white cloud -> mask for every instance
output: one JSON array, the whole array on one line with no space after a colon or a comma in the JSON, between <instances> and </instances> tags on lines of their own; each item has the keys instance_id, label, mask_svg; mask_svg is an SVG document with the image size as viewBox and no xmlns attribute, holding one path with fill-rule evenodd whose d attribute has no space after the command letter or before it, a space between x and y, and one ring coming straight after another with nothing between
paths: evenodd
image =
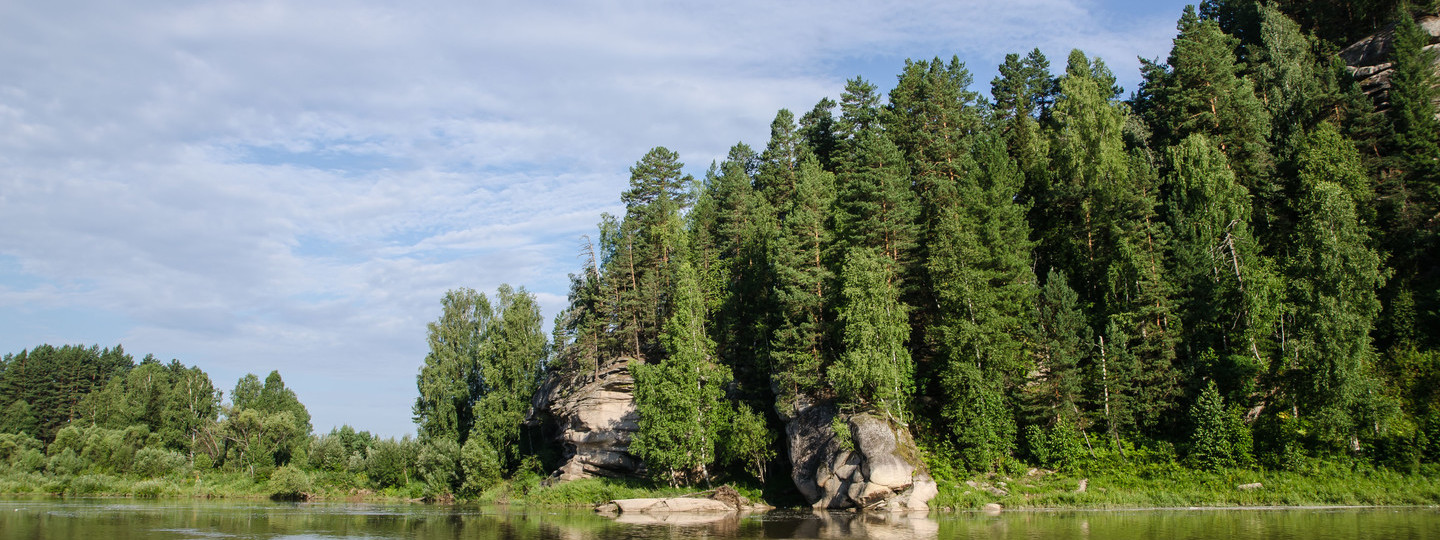
<instances>
[{"instance_id":1,"label":"white cloud","mask_svg":"<svg viewBox=\"0 0 1440 540\"><path fill-rule=\"evenodd\" d=\"M1134 81L1133 57L1164 54L1181 1L1161 17L1119 17L1090 0L903 2L728 2L705 6L667 2L394 3L321 1L126 2L13 2L0 5L0 231L0 255L18 262L9 274L0 267L0 310L37 315L0 333L0 347L9 352L50 340L91 342L121 339L129 350L200 364L226 389L243 373L278 369L313 410L318 429L345 422L393 436L408 431L414 372L424 356L425 322L435 317L443 290L464 285L488 292L503 282L529 286L546 309L547 321L564 302L567 272L577 269L576 246L604 210L615 212L631 163L655 144L678 150L696 174L739 140L761 149L776 109L806 110L823 95L836 96L846 78L880 64L892 66L874 81L886 87L906 57L963 56L983 92L1002 55L1040 46L1059 64L1072 46L1105 57L1126 82Z\"/></svg>"}]
</instances>

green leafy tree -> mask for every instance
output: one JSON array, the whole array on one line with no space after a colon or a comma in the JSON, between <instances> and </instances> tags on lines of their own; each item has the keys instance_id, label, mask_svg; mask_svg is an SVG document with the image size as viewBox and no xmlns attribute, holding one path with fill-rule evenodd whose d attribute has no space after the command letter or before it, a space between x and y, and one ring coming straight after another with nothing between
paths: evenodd
<instances>
[{"instance_id":1,"label":"green leafy tree","mask_svg":"<svg viewBox=\"0 0 1440 540\"><path fill-rule=\"evenodd\" d=\"M1295 242L1295 253L1288 265L1293 336L1287 347L1284 369L1301 414L1309 417L1321 439L1338 445L1354 439L1364 430L1377 428L1383 419L1374 417L1385 399L1373 371L1374 354L1369 336L1380 307L1376 292L1386 279L1379 255L1369 245L1369 237L1357 223L1352 196L1329 178L1301 177L1306 187Z\"/></svg>"},{"instance_id":2,"label":"green leafy tree","mask_svg":"<svg viewBox=\"0 0 1440 540\"><path fill-rule=\"evenodd\" d=\"M1269 146L1270 116L1264 105L1256 96L1253 81L1243 76L1235 57L1238 41L1224 32L1215 20L1201 20L1192 7L1187 7L1178 24L1179 34L1167 62L1168 69L1151 65L1146 71L1139 98L1139 108L1154 130L1158 140L1167 145L1176 145L1192 134L1205 134L1226 154L1238 180L1257 200L1253 218L1262 235L1269 231L1275 218L1273 209L1282 202L1280 186L1272 180L1274 165Z\"/></svg>"},{"instance_id":3,"label":"green leafy tree","mask_svg":"<svg viewBox=\"0 0 1440 540\"><path fill-rule=\"evenodd\" d=\"M714 361L714 342L706 335L703 304L698 284L688 262L681 260L676 273L675 308L665 326L664 341L668 356L656 364L632 363L631 370L635 379L635 405L640 427L631 444L631 451L642 458L655 474L664 474L671 485L686 484L692 472L697 472L707 484L710 479L710 466L716 461L721 435L729 422L730 409L725 397L725 387L732 381L730 371Z\"/></svg>"},{"instance_id":4,"label":"green leafy tree","mask_svg":"<svg viewBox=\"0 0 1440 540\"><path fill-rule=\"evenodd\" d=\"M1190 136L1168 151L1171 173L1167 179L1170 195L1171 261L1182 304L1185 344L1192 358L1214 358L1213 365L1196 365L1197 376L1213 379L1233 401L1256 391L1257 378L1278 346L1273 339L1284 289L1268 257L1262 254L1250 228L1250 198L1248 190L1238 184L1223 153L1200 134Z\"/></svg>"},{"instance_id":5,"label":"green leafy tree","mask_svg":"<svg viewBox=\"0 0 1440 540\"><path fill-rule=\"evenodd\" d=\"M467 288L448 291L442 300L442 315L437 321L427 324L429 351L417 379L419 393L412 411L421 440L448 439L463 445L474 424L474 404L484 389L479 364L483 351L485 333L494 316L488 297Z\"/></svg>"},{"instance_id":6,"label":"green leafy tree","mask_svg":"<svg viewBox=\"0 0 1440 540\"><path fill-rule=\"evenodd\" d=\"M537 387L546 344L539 307L533 296L523 288L517 290L502 284L497 293L493 323L486 328L485 343L479 367L482 393L476 397L473 407L474 425L466 442L477 437L496 452L500 463L506 473L513 471L521 459L521 428Z\"/></svg>"},{"instance_id":7,"label":"green leafy tree","mask_svg":"<svg viewBox=\"0 0 1440 540\"><path fill-rule=\"evenodd\" d=\"M905 343L910 333L907 318L908 307L900 302L899 291L885 257L874 249L853 248L846 257L840 277L842 284L838 319L842 332L844 350L828 370L827 375L840 403L854 408L874 408L904 423L914 383L913 379L914 365Z\"/></svg>"}]
</instances>

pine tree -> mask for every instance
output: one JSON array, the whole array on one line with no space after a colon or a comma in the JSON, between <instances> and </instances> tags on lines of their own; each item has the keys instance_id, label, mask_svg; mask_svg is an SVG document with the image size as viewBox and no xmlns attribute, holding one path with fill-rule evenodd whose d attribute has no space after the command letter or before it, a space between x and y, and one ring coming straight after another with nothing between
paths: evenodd
<instances>
[{"instance_id":1,"label":"pine tree","mask_svg":"<svg viewBox=\"0 0 1440 540\"><path fill-rule=\"evenodd\" d=\"M826 333L827 329L826 306L833 294L831 288L834 275L824 256L834 236L826 224L835 195L834 175L821 169L818 159L811 157L801 164L794 197L787 211L780 231L772 245L770 256L775 277L775 297L779 315L770 346L773 360L771 375L776 392L777 409L788 414L798 395L814 393L821 389L821 372L827 356Z\"/></svg>"},{"instance_id":2,"label":"pine tree","mask_svg":"<svg viewBox=\"0 0 1440 540\"><path fill-rule=\"evenodd\" d=\"M1407 12L1402 15L1395 29L1391 59L1393 66L1387 116L1390 122L1390 131L1384 142L1389 156L1382 176L1380 221L1383 230L1389 231L1385 243L1397 273L1395 287L1412 292L1420 317L1416 322L1426 328L1440 323L1440 293L1440 273L1434 270L1440 266L1440 122L1434 102L1440 94L1434 69L1436 53L1427 47L1430 37ZM1432 336L1428 346L1440 345ZM1387 295L1393 297L1399 294L1392 292Z\"/></svg>"},{"instance_id":3,"label":"pine tree","mask_svg":"<svg viewBox=\"0 0 1440 540\"><path fill-rule=\"evenodd\" d=\"M834 220L836 259L851 248L867 248L875 251L886 260L889 272L897 279L909 274L907 264L912 262L911 253L917 240L916 221L919 212L918 201L910 186L910 174L903 155L887 136L875 129L868 129L859 133L849 144L850 152L840 166L841 170L837 178L837 195L834 206Z\"/></svg>"},{"instance_id":4,"label":"pine tree","mask_svg":"<svg viewBox=\"0 0 1440 540\"><path fill-rule=\"evenodd\" d=\"M1200 133L1207 135L1227 156L1238 180L1258 201L1254 213L1254 226L1262 235L1267 234L1274 220L1272 209L1280 203L1280 189L1272 180L1274 164L1268 141L1271 129L1269 115L1261 101L1257 99L1252 81L1241 76L1235 55L1237 40L1223 32L1216 21L1200 19L1192 7L1187 7L1178 24L1179 34L1167 62L1168 69L1148 69L1139 97L1139 108L1154 131L1159 142L1165 145L1175 145L1191 134Z\"/></svg>"},{"instance_id":5,"label":"pine tree","mask_svg":"<svg viewBox=\"0 0 1440 540\"><path fill-rule=\"evenodd\" d=\"M926 333L943 364L939 394L945 396L942 412L972 467L987 469L1012 452L1016 433L1012 402L1007 392L1028 370L1025 342L1032 331L1029 321L1036 287L1030 266L1031 248L1023 208L1013 202L1023 180L1001 141L984 136L977 142L972 171L952 188L948 182L937 183L937 194L947 190L954 192L941 198L950 204L940 209L927 267L929 281L934 284L936 319Z\"/></svg>"},{"instance_id":6,"label":"pine tree","mask_svg":"<svg viewBox=\"0 0 1440 540\"><path fill-rule=\"evenodd\" d=\"M1092 333L1078 304L1078 294L1068 285L1065 273L1052 268L1041 288L1035 310L1036 353L1035 366L1029 375L1030 379L1022 388L1022 403L1028 425L1050 426L1067 419L1076 420L1083 397L1081 365L1089 354Z\"/></svg>"}]
</instances>

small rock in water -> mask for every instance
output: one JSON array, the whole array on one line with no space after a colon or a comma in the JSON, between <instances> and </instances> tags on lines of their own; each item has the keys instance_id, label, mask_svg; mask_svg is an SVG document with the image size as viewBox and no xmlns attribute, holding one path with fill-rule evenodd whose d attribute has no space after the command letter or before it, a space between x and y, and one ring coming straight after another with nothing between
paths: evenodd
<instances>
[{"instance_id":1,"label":"small rock in water","mask_svg":"<svg viewBox=\"0 0 1440 540\"><path fill-rule=\"evenodd\" d=\"M988 503L982 507L982 511L993 514L1001 512L1003 510L1003 506L997 503Z\"/></svg>"}]
</instances>

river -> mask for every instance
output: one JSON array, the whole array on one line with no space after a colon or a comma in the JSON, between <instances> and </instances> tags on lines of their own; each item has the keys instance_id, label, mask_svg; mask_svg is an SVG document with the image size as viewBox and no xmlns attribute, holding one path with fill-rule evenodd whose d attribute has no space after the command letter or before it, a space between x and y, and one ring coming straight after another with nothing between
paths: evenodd
<instances>
[{"instance_id":1,"label":"river","mask_svg":"<svg viewBox=\"0 0 1440 540\"><path fill-rule=\"evenodd\" d=\"M1331 508L1051 511L910 515L819 513L784 510L746 516L708 517L674 515L664 519L626 516L604 517L585 510L522 509L492 506L446 506L410 504L334 503L281 503L241 501L94 499L0 499L0 539L104 539L143 540L286 539L552 539L556 540L710 538L1129 539L1415 539L1440 538L1440 508Z\"/></svg>"}]
</instances>

